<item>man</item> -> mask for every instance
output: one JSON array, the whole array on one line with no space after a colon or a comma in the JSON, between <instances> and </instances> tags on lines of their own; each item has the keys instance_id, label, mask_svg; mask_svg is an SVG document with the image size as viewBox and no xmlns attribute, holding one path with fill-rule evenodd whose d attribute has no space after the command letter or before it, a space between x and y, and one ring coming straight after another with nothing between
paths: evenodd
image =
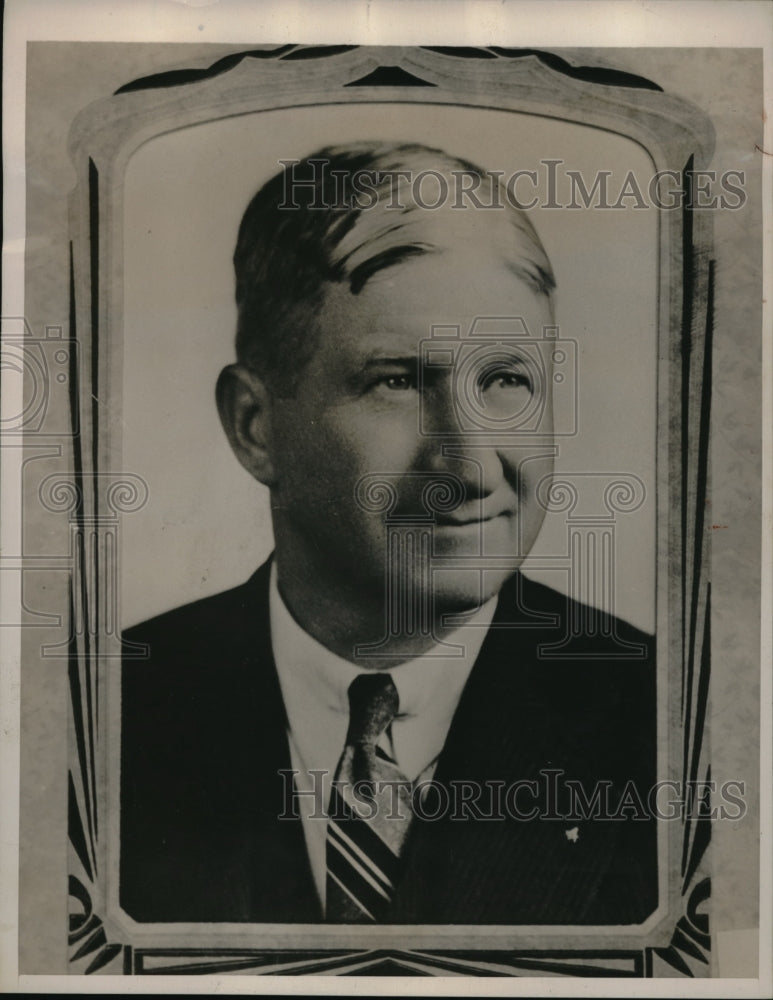
<instances>
[{"instance_id":1,"label":"man","mask_svg":"<svg viewBox=\"0 0 773 1000\"><path fill-rule=\"evenodd\" d=\"M257 193L244 215L235 254L238 305L237 362L222 372L216 391L221 420L239 462L270 491L276 553L246 584L136 626L125 637L148 647L148 659L123 664L120 904L137 921L545 924L635 924L657 907L656 827L644 804L655 779L655 689L651 639L625 623L585 608L517 572L545 518L540 496L553 468L551 355L542 332L554 324L552 267L527 216L504 200L496 178L473 165L424 147L363 143L291 163ZM450 194L461 175L478 179L477 203Z\"/></svg>"}]
</instances>

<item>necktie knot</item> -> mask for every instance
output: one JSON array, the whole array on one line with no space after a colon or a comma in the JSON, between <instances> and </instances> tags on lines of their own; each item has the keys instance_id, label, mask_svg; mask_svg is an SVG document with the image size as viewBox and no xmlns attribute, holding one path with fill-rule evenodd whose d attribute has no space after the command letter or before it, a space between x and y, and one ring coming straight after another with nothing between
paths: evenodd
<instances>
[{"instance_id":1,"label":"necktie knot","mask_svg":"<svg viewBox=\"0 0 773 1000\"><path fill-rule=\"evenodd\" d=\"M349 726L346 741L347 745L363 744L374 745L397 714L399 706L399 695L390 674L374 673L360 674L350 685L348 691L350 709Z\"/></svg>"}]
</instances>

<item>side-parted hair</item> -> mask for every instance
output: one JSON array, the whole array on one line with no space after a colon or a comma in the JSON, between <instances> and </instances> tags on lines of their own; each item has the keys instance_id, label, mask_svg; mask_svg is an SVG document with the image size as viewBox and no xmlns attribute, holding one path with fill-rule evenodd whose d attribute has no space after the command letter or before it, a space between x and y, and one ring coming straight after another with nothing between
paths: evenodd
<instances>
[{"instance_id":1,"label":"side-parted hair","mask_svg":"<svg viewBox=\"0 0 773 1000\"><path fill-rule=\"evenodd\" d=\"M326 148L303 159L290 161L258 191L249 204L241 221L234 257L237 313L236 359L256 372L280 395L293 395L297 378L312 355L317 341L316 316L329 283L348 283L351 294L357 295L375 273L416 256L444 250L455 237L453 222L473 212L480 224L490 225L492 215L500 218L491 235L509 269L537 293L550 299L556 284L549 259L527 214L507 201L498 178L475 164L421 144L358 143ZM487 211L471 207L428 206L413 180L423 173L456 188L461 173L480 181L475 194L497 208Z\"/></svg>"}]
</instances>

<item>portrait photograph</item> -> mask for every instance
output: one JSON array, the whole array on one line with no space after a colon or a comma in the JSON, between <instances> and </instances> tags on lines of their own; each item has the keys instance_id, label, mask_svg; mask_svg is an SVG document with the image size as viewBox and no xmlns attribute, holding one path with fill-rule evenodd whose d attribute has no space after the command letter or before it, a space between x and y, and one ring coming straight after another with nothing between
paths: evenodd
<instances>
[{"instance_id":1,"label":"portrait photograph","mask_svg":"<svg viewBox=\"0 0 773 1000\"><path fill-rule=\"evenodd\" d=\"M3 376L14 394L3 421L4 511L19 514L3 558L11 604L3 624L22 714L18 747L18 981L30 990L39 976L142 985L167 976L170 990L289 976L301 992L320 977L371 977L389 991L418 975L474 985L495 975L533 992L590 978L658 981L665 995L689 995L696 980L734 981L741 996L762 996L771 961L763 927L769 911L767 705L762 449L766 292L763 207L771 190L761 113L770 37L747 41L760 7L750 2L722 48L678 32L675 7L669 45L643 20L633 39L556 28L556 44L541 43L533 4L502 4L499 33L463 21L476 5L452 2L447 30L384 21L344 17L322 27L319 5L280 28L205 6L171 4L143 28L68 30L55 19L46 38L22 19L41 2L14 4L25 84L21 96L24 213L9 217L27 236L19 268L24 295L3 295ZM515 26L528 7L534 34ZM623 16L639 4L608 3Z\"/></svg>"},{"instance_id":2,"label":"portrait photograph","mask_svg":"<svg viewBox=\"0 0 773 1000\"><path fill-rule=\"evenodd\" d=\"M325 688L313 695L303 674L286 676L277 665L284 709L300 714L290 723L291 763L303 766L291 785L286 751L269 770L281 778L273 811L282 818L284 798L310 795L319 776L319 814L330 800L329 783L346 736L349 663L381 672L392 664L398 692L407 683L391 729L396 748L402 736L411 763L410 786L424 788L427 847L437 863L443 812L449 831L443 835L449 869L433 874L417 896L395 911L361 871L358 892L367 893L366 920L378 912L398 923L638 923L627 903L643 892L640 915L649 916L658 897L654 826L636 820L633 827L650 857L622 895L623 909L601 895L589 911L586 882L595 862L583 856L585 847L554 824L560 854L579 866L583 881L574 922L568 896L549 902L540 877L527 903L500 897L478 883L501 876L499 866L459 882L453 869L470 849L486 854L508 845L487 844L494 833L535 810L529 798L547 793L540 767L492 787L501 748L473 775L469 746L485 736L485 678L481 716L457 737L463 757L442 786L427 780L455 746L438 736L414 746L414 717L419 733L435 725L432 689L454 686L443 715L456 708L470 674L466 646L479 647L488 631L517 641L517 651L490 651L493 671L519 656L525 634L532 657L566 661L560 679L553 673L551 684L578 680L563 711L580 715L581 744L588 750L591 710L600 714L610 743L600 756L621 755L633 735L629 723L641 728L642 757L634 769L616 778L570 778L552 765L556 742L540 764L551 771L549 781L579 781L590 814L614 815L620 802L592 804L601 789L605 798L625 795L641 764L650 767L654 784L656 746L655 617L657 231L653 214L617 216L606 234L574 213L576 236L554 212L554 254L567 261L554 265L537 232L537 219L508 204L504 184L468 206L461 182L479 176L471 162L485 148L491 169L539 179L540 150L585 176L620 157L623 179L636 163L637 149L583 149L584 129L560 123L536 132L528 119L457 108L445 113L400 104L290 112L274 115L278 143L267 165L287 162L268 208L279 228L276 236L250 235L248 213L236 258L252 252L252 239L288 246L273 278L281 292L275 319L264 296L255 305L267 330L287 308L317 223L353 228L339 244L334 229L323 242L324 252L351 258L349 288L333 323L329 369L315 371L303 342L281 359L277 378L293 380L276 391L293 420L305 397L312 409L299 427L303 448L281 438L298 483L289 495L314 550L286 571L315 578L313 589L369 592L360 632L348 627L338 633L347 612L337 602L317 607L316 593L298 595L287 629L307 622L306 635L287 635L287 663L308 658L310 672L323 649L305 648L309 637L336 652L328 680L344 705L323 723L342 731L319 745L305 732L324 722L315 718L315 698L326 699ZM282 593L281 553L275 535L284 531L272 472L266 484L239 424L243 417L225 412L256 386L242 386L243 370L230 368L234 331L241 322L230 300L233 282L226 271L220 294L212 289L212 276L230 269L238 225L232 219L220 242L217 223L200 209L217 177L228 177L234 190L237 170L248 168L237 211L248 203L268 139L263 114L175 133L144 145L129 166L125 217L124 388L126 430L121 458L147 485L149 500L122 542L120 618L133 646L149 645L151 664L125 653L122 701L120 895L155 920L261 919L284 913L304 923L315 917L319 900L305 900L309 885L284 896L259 882L255 898L238 902L235 890L208 876L188 910L153 867L173 863L181 884L189 884L191 815L185 822L180 847L152 858L148 853L150 816L159 845L169 838L158 823L157 806L141 799L160 760L168 757L171 719L157 723L164 745L154 746L149 733L148 670L152 670L153 644L203 640L193 621L209 609L222 616L233 600L247 612L242 622L216 627L218 638L206 656L205 674L219 647L254 627L259 605ZM350 214L346 191L327 222L325 200L336 171L351 179L405 171L403 188L392 191L385 185L378 201ZM211 693L202 700L207 719L190 720L172 739L199 775L202 765L192 735L211 724ZM219 760L208 740L201 744L217 788L249 747L234 747ZM184 593L202 519L210 509L212 552ZM584 239L609 248L585 273L567 278ZM535 732L564 728L564 720L549 713L538 725L530 702L528 747L534 749ZM616 420L617 443L604 433L609 406L629 411L628 427ZM169 648L185 675L174 681L175 716L181 686L189 682L190 656ZM243 804L255 777L250 765L224 814ZM622 673L637 675L638 691L612 694L607 685ZM622 724L616 699L632 698L641 717ZM608 662L596 682L577 666L594 656ZM222 855L233 861L233 849L201 844L203 865ZM315 828L325 821L311 808L304 843L312 858ZM561 287L572 326L562 325L551 303ZM299 862L290 856L267 867L283 881ZM191 596L183 622L157 615ZM495 623L487 621L506 582L512 592ZM618 352L630 361L627 383L608 362ZM209 599L224 586L252 578L247 590ZM268 624L275 659L282 625L271 612ZM182 191L186 164L195 163L197 190ZM585 432L579 424L598 398L597 426ZM285 848L296 823L277 822L276 837ZM355 332L373 330L363 345L341 354ZM167 774L158 787L159 806L179 776ZM631 510L633 523L619 540L615 521ZM502 723L507 734L519 729L513 715L517 694ZM157 594L142 580L155 559ZM224 525L241 525L239 537L223 541ZM247 346L236 350L248 358L253 326L243 325ZM524 556L534 564L533 577L519 575ZM223 720L232 733L234 708L223 706ZM433 887L442 885L444 898L428 907ZM335 406L317 400L319 387L336 398ZM282 703L269 704L271 720L282 719ZM607 860L609 843L587 847ZM230 447L215 408L215 384ZM172 582L176 558L184 575L177 586ZM505 135L504 148L492 149L491 136ZM154 618L152 638L137 619ZM228 690L244 705L242 682ZM182 493L168 489L170 466ZM595 454L582 453L585 439L595 443ZM579 714L575 698L587 698L588 708ZM636 164L646 187L646 160ZM620 822L600 827L618 836ZM312 312L301 321L303 329L315 324ZM552 538L545 514L554 507ZM628 587L618 586L616 560ZM190 803L197 821L204 803ZM351 593L344 600L349 610L358 603ZM271 560L253 577L259 558ZM318 439L314 427L329 415ZM298 227L284 240L282 226Z\"/></svg>"}]
</instances>

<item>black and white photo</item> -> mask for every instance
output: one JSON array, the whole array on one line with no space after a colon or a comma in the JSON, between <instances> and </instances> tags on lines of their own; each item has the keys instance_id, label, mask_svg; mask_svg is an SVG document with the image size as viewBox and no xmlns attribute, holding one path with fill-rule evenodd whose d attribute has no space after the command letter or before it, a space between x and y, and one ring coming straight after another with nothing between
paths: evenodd
<instances>
[{"instance_id":1,"label":"black and white photo","mask_svg":"<svg viewBox=\"0 0 773 1000\"><path fill-rule=\"evenodd\" d=\"M19 534L4 544L2 580L19 590L2 632L18 641L20 707L18 971L93 976L254 976L617 977L679 981L757 975L765 819L763 635L761 429L765 339L764 207L763 52L730 32L727 46L709 48L674 30L672 43L589 39L542 42L507 18L530 5L504 3L499 35L463 28L455 38L333 20L334 35L247 28L217 37L230 13L183 4L188 33L105 37L27 35L23 298L3 290L4 490L20 494Z\"/></svg>"}]
</instances>

